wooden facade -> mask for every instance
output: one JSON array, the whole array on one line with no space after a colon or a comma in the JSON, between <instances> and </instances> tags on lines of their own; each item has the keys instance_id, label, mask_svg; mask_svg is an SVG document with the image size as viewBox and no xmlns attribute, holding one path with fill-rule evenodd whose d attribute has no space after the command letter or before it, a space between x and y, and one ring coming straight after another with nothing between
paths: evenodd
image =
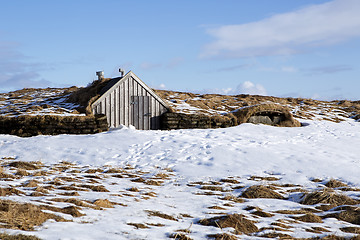
<instances>
[{"instance_id":1,"label":"wooden facade","mask_svg":"<svg viewBox=\"0 0 360 240\"><path fill-rule=\"evenodd\" d=\"M107 118L110 127L116 128L122 125L128 126L133 125L136 129L145 130L151 130L160 129L160 116L164 113L168 111L168 105L150 88L131 71L124 76L112 79L106 87L101 92L102 95L92 105L93 114L105 114Z\"/></svg>"}]
</instances>

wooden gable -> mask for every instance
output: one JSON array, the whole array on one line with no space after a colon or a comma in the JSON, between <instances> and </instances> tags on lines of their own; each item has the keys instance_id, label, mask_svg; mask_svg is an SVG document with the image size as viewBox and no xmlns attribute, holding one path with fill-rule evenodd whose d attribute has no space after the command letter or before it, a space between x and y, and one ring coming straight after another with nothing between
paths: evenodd
<instances>
[{"instance_id":1,"label":"wooden gable","mask_svg":"<svg viewBox=\"0 0 360 240\"><path fill-rule=\"evenodd\" d=\"M110 127L118 127L122 125L128 126L132 125L137 129L147 130L152 129L160 129L160 117L163 113L167 112L169 107L167 103L163 100L139 78L131 71L122 77L112 79L106 87L101 91L102 95L92 104L92 109L94 114L106 114L108 121Z\"/></svg>"}]
</instances>

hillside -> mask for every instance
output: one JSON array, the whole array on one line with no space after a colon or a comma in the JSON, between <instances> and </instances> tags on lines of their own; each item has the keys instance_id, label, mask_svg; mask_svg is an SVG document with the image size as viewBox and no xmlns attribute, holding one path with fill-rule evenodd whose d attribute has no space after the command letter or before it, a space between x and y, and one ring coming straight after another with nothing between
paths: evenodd
<instances>
[{"instance_id":1,"label":"hillside","mask_svg":"<svg viewBox=\"0 0 360 240\"><path fill-rule=\"evenodd\" d=\"M142 131L125 127L107 132L90 135L74 135L40 136L25 138L0 134L0 196L0 220L3 233L33 235L43 239L220 239L351 239L359 239L360 227L360 197L359 158L360 124L355 119L359 112L359 102L341 101L326 102L307 99L297 99L242 95L237 96L203 95L165 91L158 91L171 105L175 110L188 113L219 114L230 112L242 107L271 101L291 107L294 114L304 127L292 128L281 128L263 125L243 124L235 127L218 129L193 129L162 131ZM25 114L81 114L74 109L81 107L65 101L69 89L25 90L1 95L2 113L14 116ZM25 110L41 104L47 104L35 111ZM47 96L33 95L44 91Z\"/></svg>"},{"instance_id":2,"label":"hillside","mask_svg":"<svg viewBox=\"0 0 360 240\"><path fill-rule=\"evenodd\" d=\"M297 119L318 120L326 120L335 122L339 122L351 118L358 120L360 117L360 101L349 101L345 100L327 101L299 98L283 98L267 96L247 95L229 95L207 94L199 94L161 90L155 90L157 94L167 101L170 106L177 112L192 114L219 115L228 113L244 107L266 103L274 103L289 107L294 115ZM0 114L4 116L34 115L41 114L68 115L73 115L84 114L86 106L82 106L76 103L68 101L68 97L73 92L79 89L75 87L69 88L24 89L7 93L0 93Z\"/></svg>"},{"instance_id":3,"label":"hillside","mask_svg":"<svg viewBox=\"0 0 360 240\"><path fill-rule=\"evenodd\" d=\"M360 119L360 101L348 101L344 100L330 101L322 101L310 99L298 98L283 98L267 96L251 95L229 95L207 94L197 94L182 92L178 92L162 90L156 90L157 93L164 99L168 100L169 104L177 111L187 113L220 114L224 114L233 111L235 111L240 108L259 104L272 103L278 104L289 107L292 111L292 113L297 119L320 120L325 120L339 122L351 118Z\"/></svg>"}]
</instances>

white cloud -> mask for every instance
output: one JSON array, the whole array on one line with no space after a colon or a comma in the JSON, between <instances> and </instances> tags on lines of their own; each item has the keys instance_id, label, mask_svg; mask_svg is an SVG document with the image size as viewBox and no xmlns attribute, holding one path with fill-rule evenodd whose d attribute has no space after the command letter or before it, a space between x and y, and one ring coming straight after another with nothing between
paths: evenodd
<instances>
[{"instance_id":1,"label":"white cloud","mask_svg":"<svg viewBox=\"0 0 360 240\"><path fill-rule=\"evenodd\" d=\"M333 66L329 66L317 67L303 70L309 75L324 74L331 74L339 72L350 71L354 68L348 65L331 65Z\"/></svg>"},{"instance_id":2,"label":"white cloud","mask_svg":"<svg viewBox=\"0 0 360 240\"><path fill-rule=\"evenodd\" d=\"M171 59L170 59L165 62L161 63L148 62L144 62L140 64L140 68L144 70L151 70L163 68L171 69L175 68L180 65L184 62L184 59L180 57L176 57Z\"/></svg>"},{"instance_id":3,"label":"white cloud","mask_svg":"<svg viewBox=\"0 0 360 240\"><path fill-rule=\"evenodd\" d=\"M191 90L191 92L202 94L208 94L212 93L216 94L229 95L246 94L255 95L267 95L267 92L265 88L260 84L255 84L249 81L246 81L240 84L235 88L227 87L229 88L222 88L204 89L200 91L195 90Z\"/></svg>"},{"instance_id":4,"label":"white cloud","mask_svg":"<svg viewBox=\"0 0 360 240\"><path fill-rule=\"evenodd\" d=\"M228 87L230 88L209 88L201 90L196 90L190 89L184 90L186 91L201 94L215 94L228 95L232 95L236 94L236 90L232 88Z\"/></svg>"},{"instance_id":5,"label":"white cloud","mask_svg":"<svg viewBox=\"0 0 360 240\"><path fill-rule=\"evenodd\" d=\"M234 71L238 70L247 69L253 66L255 64L241 64L237 65L228 67L218 68L217 71L220 72L227 72Z\"/></svg>"},{"instance_id":6,"label":"white cloud","mask_svg":"<svg viewBox=\"0 0 360 240\"><path fill-rule=\"evenodd\" d=\"M39 71L44 68L44 64L32 63L28 63L24 61L27 58L17 50L17 43L0 42L0 91L2 92L4 91L15 90L27 87L48 87L53 85L52 83L41 78Z\"/></svg>"},{"instance_id":7,"label":"white cloud","mask_svg":"<svg viewBox=\"0 0 360 240\"><path fill-rule=\"evenodd\" d=\"M225 25L220 27L208 29L207 33L214 37L215 41L205 46L204 50L200 57L227 57L232 58L257 56L284 55L297 53L305 50L311 47L330 45L360 36L360 0L334 0L327 3L309 6L296 11L275 15L269 18L254 22L237 25Z\"/></svg>"},{"instance_id":8,"label":"white cloud","mask_svg":"<svg viewBox=\"0 0 360 240\"><path fill-rule=\"evenodd\" d=\"M287 66L283 67L282 66L281 71L284 72L293 73L298 71L295 67Z\"/></svg>"},{"instance_id":9,"label":"white cloud","mask_svg":"<svg viewBox=\"0 0 360 240\"><path fill-rule=\"evenodd\" d=\"M184 62L184 59L180 57L178 57L170 59L168 63L166 65L167 68L172 69L178 66Z\"/></svg>"},{"instance_id":10,"label":"white cloud","mask_svg":"<svg viewBox=\"0 0 360 240\"><path fill-rule=\"evenodd\" d=\"M163 83L162 83L158 85L151 85L149 86L153 89L160 90L167 90L167 88L165 84Z\"/></svg>"},{"instance_id":11,"label":"white cloud","mask_svg":"<svg viewBox=\"0 0 360 240\"><path fill-rule=\"evenodd\" d=\"M259 95L267 95L266 89L261 85L259 84L255 84L249 81L245 81L245 82L239 85L238 85L236 90L237 94L242 94Z\"/></svg>"},{"instance_id":12,"label":"white cloud","mask_svg":"<svg viewBox=\"0 0 360 240\"><path fill-rule=\"evenodd\" d=\"M144 70L152 70L157 68L161 68L162 66L162 64L158 63L144 62L140 64L140 68Z\"/></svg>"},{"instance_id":13,"label":"white cloud","mask_svg":"<svg viewBox=\"0 0 360 240\"><path fill-rule=\"evenodd\" d=\"M166 90L166 85L163 83L162 83L156 87L156 89L161 90Z\"/></svg>"}]
</instances>

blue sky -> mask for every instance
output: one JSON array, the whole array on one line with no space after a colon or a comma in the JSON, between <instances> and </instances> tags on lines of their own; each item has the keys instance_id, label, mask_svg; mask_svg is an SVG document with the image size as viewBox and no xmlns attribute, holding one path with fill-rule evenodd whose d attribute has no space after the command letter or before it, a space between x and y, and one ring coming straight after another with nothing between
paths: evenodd
<instances>
[{"instance_id":1,"label":"blue sky","mask_svg":"<svg viewBox=\"0 0 360 240\"><path fill-rule=\"evenodd\" d=\"M104 70L106 78L117 76L119 67L133 71L151 87L202 93L238 94L245 93L277 96L306 97L329 100L336 99L360 100L360 13L360 0L222 0L180 0L135 0L131 1L113 0L65 0L59 1L37 0L0 0L2 12L0 16L0 92L29 87L41 87L84 86L96 78L95 71Z\"/></svg>"}]
</instances>

